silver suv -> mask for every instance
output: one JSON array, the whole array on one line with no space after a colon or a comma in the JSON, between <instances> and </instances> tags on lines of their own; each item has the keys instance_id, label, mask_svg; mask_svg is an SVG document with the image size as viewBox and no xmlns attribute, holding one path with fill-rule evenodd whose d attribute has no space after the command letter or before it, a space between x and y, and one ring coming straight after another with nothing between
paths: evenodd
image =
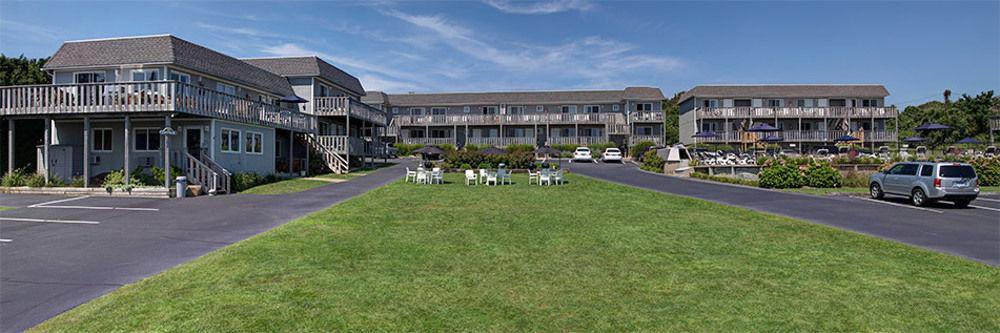
<instances>
[{"instance_id":1,"label":"silver suv","mask_svg":"<svg viewBox=\"0 0 1000 333\"><path fill-rule=\"evenodd\" d=\"M906 162L894 164L886 171L873 174L869 179L870 187L870 195L875 199L879 199L887 194L907 196L915 206L921 206L937 200L952 201L957 207L965 207L977 197L980 191L977 174L971 165L962 163Z\"/></svg>"}]
</instances>

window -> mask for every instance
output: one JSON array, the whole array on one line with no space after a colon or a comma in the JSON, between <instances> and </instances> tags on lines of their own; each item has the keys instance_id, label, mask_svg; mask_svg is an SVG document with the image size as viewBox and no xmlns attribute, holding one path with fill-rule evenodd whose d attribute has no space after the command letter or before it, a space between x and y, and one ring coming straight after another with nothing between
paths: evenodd
<instances>
[{"instance_id":1,"label":"window","mask_svg":"<svg viewBox=\"0 0 1000 333\"><path fill-rule=\"evenodd\" d=\"M497 107L495 106L485 106L481 109L483 114L488 114L486 115L492 114L496 114L497 112Z\"/></svg>"},{"instance_id":2,"label":"window","mask_svg":"<svg viewBox=\"0 0 1000 333\"><path fill-rule=\"evenodd\" d=\"M545 111L545 107L541 105L537 105L539 106L536 106L536 112L543 112Z\"/></svg>"},{"instance_id":3,"label":"window","mask_svg":"<svg viewBox=\"0 0 1000 333\"><path fill-rule=\"evenodd\" d=\"M392 107L392 113L394 114L398 114L399 112L399 108L397 107Z\"/></svg>"},{"instance_id":4,"label":"window","mask_svg":"<svg viewBox=\"0 0 1000 333\"><path fill-rule=\"evenodd\" d=\"M918 166L917 164L901 164L894 167L890 170L890 174L905 175L916 175Z\"/></svg>"},{"instance_id":5,"label":"window","mask_svg":"<svg viewBox=\"0 0 1000 333\"><path fill-rule=\"evenodd\" d=\"M924 177L929 177L933 176L933 170L934 166L932 165L921 165L920 175Z\"/></svg>"},{"instance_id":6,"label":"window","mask_svg":"<svg viewBox=\"0 0 1000 333\"><path fill-rule=\"evenodd\" d=\"M264 95L258 95L258 101L264 104L266 104L270 105L275 104L275 100L273 97Z\"/></svg>"},{"instance_id":7,"label":"window","mask_svg":"<svg viewBox=\"0 0 1000 333\"><path fill-rule=\"evenodd\" d=\"M846 100L844 99L830 99L829 102L829 106L832 107L845 107L846 105Z\"/></svg>"},{"instance_id":8,"label":"window","mask_svg":"<svg viewBox=\"0 0 1000 333\"><path fill-rule=\"evenodd\" d=\"M263 154L263 134L258 132L252 132L248 131L246 137L246 146L245 144L246 153L251 154Z\"/></svg>"},{"instance_id":9,"label":"window","mask_svg":"<svg viewBox=\"0 0 1000 333\"><path fill-rule=\"evenodd\" d=\"M616 112L620 110L620 105L618 104L614 104L612 107L612 111L615 111Z\"/></svg>"},{"instance_id":10,"label":"window","mask_svg":"<svg viewBox=\"0 0 1000 333\"><path fill-rule=\"evenodd\" d=\"M466 113L470 113L471 109L469 106L465 106L463 109L463 112Z\"/></svg>"},{"instance_id":11,"label":"window","mask_svg":"<svg viewBox=\"0 0 1000 333\"><path fill-rule=\"evenodd\" d=\"M415 115L420 116L418 115L423 115L424 111L424 108L410 108L409 110L411 115Z\"/></svg>"},{"instance_id":12,"label":"window","mask_svg":"<svg viewBox=\"0 0 1000 333\"><path fill-rule=\"evenodd\" d=\"M734 106L737 107L750 107L752 104L752 100L748 99L738 99L734 100Z\"/></svg>"},{"instance_id":13,"label":"window","mask_svg":"<svg viewBox=\"0 0 1000 333\"><path fill-rule=\"evenodd\" d=\"M183 83L190 83L190 75L187 74L174 71L171 71L169 76L169 80L173 81L177 81Z\"/></svg>"},{"instance_id":14,"label":"window","mask_svg":"<svg viewBox=\"0 0 1000 333\"><path fill-rule=\"evenodd\" d=\"M975 171L973 167L968 165L943 165L939 167L939 176L945 178L961 178L970 179L976 177Z\"/></svg>"},{"instance_id":15,"label":"window","mask_svg":"<svg viewBox=\"0 0 1000 333\"><path fill-rule=\"evenodd\" d=\"M132 81L140 82L145 81L156 81L160 80L159 69L141 69L137 70L132 70Z\"/></svg>"},{"instance_id":16,"label":"window","mask_svg":"<svg viewBox=\"0 0 1000 333\"><path fill-rule=\"evenodd\" d=\"M75 73L74 77L75 79L75 83L101 83L105 82L105 74L102 72L83 72L81 73Z\"/></svg>"},{"instance_id":17,"label":"window","mask_svg":"<svg viewBox=\"0 0 1000 333\"><path fill-rule=\"evenodd\" d=\"M782 100L778 99L768 99L767 102L768 107L782 107Z\"/></svg>"},{"instance_id":18,"label":"window","mask_svg":"<svg viewBox=\"0 0 1000 333\"><path fill-rule=\"evenodd\" d=\"M636 111L652 111L652 103L637 103L636 106Z\"/></svg>"},{"instance_id":19,"label":"window","mask_svg":"<svg viewBox=\"0 0 1000 333\"><path fill-rule=\"evenodd\" d=\"M431 114L434 115L445 115L447 111L447 108L441 107L435 107L431 108Z\"/></svg>"},{"instance_id":20,"label":"window","mask_svg":"<svg viewBox=\"0 0 1000 333\"><path fill-rule=\"evenodd\" d=\"M508 114L523 114L525 109L525 107L523 106L508 106Z\"/></svg>"},{"instance_id":21,"label":"window","mask_svg":"<svg viewBox=\"0 0 1000 333\"><path fill-rule=\"evenodd\" d=\"M584 108L584 113L599 113L600 109L600 106L598 105L585 105Z\"/></svg>"},{"instance_id":22,"label":"window","mask_svg":"<svg viewBox=\"0 0 1000 333\"><path fill-rule=\"evenodd\" d=\"M876 99L865 99L863 100L862 101L862 106L865 107L878 107L878 100Z\"/></svg>"},{"instance_id":23,"label":"window","mask_svg":"<svg viewBox=\"0 0 1000 333\"><path fill-rule=\"evenodd\" d=\"M431 138L447 138L451 137L446 129L431 129L429 134Z\"/></svg>"},{"instance_id":24,"label":"window","mask_svg":"<svg viewBox=\"0 0 1000 333\"><path fill-rule=\"evenodd\" d=\"M649 126L640 126L636 127L636 135L653 135L653 127Z\"/></svg>"},{"instance_id":25,"label":"window","mask_svg":"<svg viewBox=\"0 0 1000 333\"><path fill-rule=\"evenodd\" d=\"M715 123L703 123L702 122L701 131L705 132L712 131L712 132L717 131L717 124Z\"/></svg>"},{"instance_id":26,"label":"window","mask_svg":"<svg viewBox=\"0 0 1000 333\"><path fill-rule=\"evenodd\" d=\"M328 97L330 96L330 92L328 87L324 85L320 84L319 85L319 89L318 96L321 97Z\"/></svg>"},{"instance_id":27,"label":"window","mask_svg":"<svg viewBox=\"0 0 1000 333\"><path fill-rule=\"evenodd\" d=\"M561 106L560 109L561 113L576 113L577 111L577 106L573 105L563 105L565 106Z\"/></svg>"},{"instance_id":28,"label":"window","mask_svg":"<svg viewBox=\"0 0 1000 333\"><path fill-rule=\"evenodd\" d=\"M217 83L216 87L216 91L231 95L235 95L236 94L236 90L235 86L222 83Z\"/></svg>"},{"instance_id":29,"label":"window","mask_svg":"<svg viewBox=\"0 0 1000 333\"><path fill-rule=\"evenodd\" d=\"M241 145L240 136L242 134L238 130L226 128L222 128L220 132L221 132L221 152L240 153L240 143Z\"/></svg>"},{"instance_id":30,"label":"window","mask_svg":"<svg viewBox=\"0 0 1000 333\"><path fill-rule=\"evenodd\" d=\"M92 130L92 135L91 152L111 152L113 148L112 130L108 128L96 128Z\"/></svg>"},{"instance_id":31,"label":"window","mask_svg":"<svg viewBox=\"0 0 1000 333\"><path fill-rule=\"evenodd\" d=\"M410 129L409 132L411 138L424 138L425 136L424 130L422 129Z\"/></svg>"},{"instance_id":32,"label":"window","mask_svg":"<svg viewBox=\"0 0 1000 333\"><path fill-rule=\"evenodd\" d=\"M804 130L809 131L807 130L812 130L812 123L804 122L806 123L802 123L802 127L801 130Z\"/></svg>"},{"instance_id":33,"label":"window","mask_svg":"<svg viewBox=\"0 0 1000 333\"><path fill-rule=\"evenodd\" d=\"M703 100L703 106L709 108L714 108L719 106L718 100L714 99L705 99L707 100Z\"/></svg>"},{"instance_id":34,"label":"window","mask_svg":"<svg viewBox=\"0 0 1000 333\"><path fill-rule=\"evenodd\" d=\"M159 150L160 142L160 137L158 129L154 128L139 128L134 130L134 151L142 152L147 151L155 151Z\"/></svg>"}]
</instances>

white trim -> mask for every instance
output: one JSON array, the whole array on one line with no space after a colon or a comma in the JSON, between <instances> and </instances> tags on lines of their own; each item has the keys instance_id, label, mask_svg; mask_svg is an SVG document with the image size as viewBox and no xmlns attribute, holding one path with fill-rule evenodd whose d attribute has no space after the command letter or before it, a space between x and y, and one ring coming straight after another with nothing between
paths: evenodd
<instances>
[{"instance_id":1,"label":"white trim","mask_svg":"<svg viewBox=\"0 0 1000 333\"><path fill-rule=\"evenodd\" d=\"M152 127L137 127L132 129L133 130L132 141L130 148L131 148L133 152L141 152L145 153L152 152L159 152L162 145L162 141L158 143L161 146L154 150L149 149L149 138L151 133L157 137L158 141L161 135L159 133L160 128ZM139 150L136 146L138 142L137 139L137 133L139 130L143 130L147 131L147 140L146 144L148 149Z\"/></svg>"},{"instance_id":2,"label":"white trim","mask_svg":"<svg viewBox=\"0 0 1000 333\"><path fill-rule=\"evenodd\" d=\"M243 134L245 135L244 140L244 146L243 150L246 154L253 155L263 155L264 147L264 135L262 132L252 131L247 131ZM260 151L258 152L254 152L249 150L250 146L246 141L247 139L251 139L253 135L259 135Z\"/></svg>"},{"instance_id":3,"label":"white trim","mask_svg":"<svg viewBox=\"0 0 1000 333\"><path fill-rule=\"evenodd\" d=\"M91 83L108 83L107 70L102 71L98 70L87 70L83 71L72 71L72 78L74 84L81 84L77 79L78 74L102 74L104 81L102 82L88 82ZM117 78L116 76L116 81L118 81Z\"/></svg>"},{"instance_id":4,"label":"white trim","mask_svg":"<svg viewBox=\"0 0 1000 333\"><path fill-rule=\"evenodd\" d=\"M92 126L90 136L91 141L90 146L90 152L97 153L109 153L113 152L114 141L113 136L113 128L93 128ZM99 130L104 131L104 130L108 131L111 136L111 145L110 149L106 150L95 150L96 145L94 144L96 139L95 133Z\"/></svg>"},{"instance_id":5,"label":"white trim","mask_svg":"<svg viewBox=\"0 0 1000 333\"><path fill-rule=\"evenodd\" d=\"M229 143L228 149L223 148L221 140L219 146L220 152L230 154L240 154L242 151L243 138L242 131L238 129L226 127L220 127L219 134L225 134L228 130L227 140ZM232 133L236 132L238 137L236 141L240 146L236 150L232 150L233 146Z\"/></svg>"}]
</instances>

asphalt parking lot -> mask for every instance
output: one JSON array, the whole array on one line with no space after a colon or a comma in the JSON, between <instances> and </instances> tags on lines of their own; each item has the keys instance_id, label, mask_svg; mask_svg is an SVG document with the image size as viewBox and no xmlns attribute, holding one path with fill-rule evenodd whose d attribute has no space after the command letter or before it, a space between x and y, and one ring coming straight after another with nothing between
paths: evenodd
<instances>
[{"instance_id":1,"label":"asphalt parking lot","mask_svg":"<svg viewBox=\"0 0 1000 333\"><path fill-rule=\"evenodd\" d=\"M982 196L967 208L957 208L946 202L935 203L926 207L912 207L905 198L892 198L877 201L860 196L830 196L826 197L759 189L698 180L673 177L645 172L630 164L605 164L576 163L566 166L573 172L587 176L651 190L687 196L791 217L871 235L937 251L953 254L996 266L1000 264L1000 197L992 194Z\"/></svg>"}]
</instances>

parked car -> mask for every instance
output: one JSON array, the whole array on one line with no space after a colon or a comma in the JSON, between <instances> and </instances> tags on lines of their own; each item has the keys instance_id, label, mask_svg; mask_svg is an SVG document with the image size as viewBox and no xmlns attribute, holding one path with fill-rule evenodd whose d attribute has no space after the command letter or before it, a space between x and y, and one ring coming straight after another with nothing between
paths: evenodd
<instances>
[{"instance_id":1,"label":"parked car","mask_svg":"<svg viewBox=\"0 0 1000 333\"><path fill-rule=\"evenodd\" d=\"M590 149L587 147L577 147L573 153L573 157L569 162L579 161L594 162Z\"/></svg>"},{"instance_id":2,"label":"parked car","mask_svg":"<svg viewBox=\"0 0 1000 333\"><path fill-rule=\"evenodd\" d=\"M980 190L977 176L974 169L971 165L964 163L903 162L894 164L886 171L873 174L870 178L870 196L875 199L882 199L886 194L908 196L914 206L921 206L939 200L950 201L959 207L965 207L978 197Z\"/></svg>"},{"instance_id":3,"label":"parked car","mask_svg":"<svg viewBox=\"0 0 1000 333\"><path fill-rule=\"evenodd\" d=\"M622 152L617 148L607 148L602 155L601 162L622 162Z\"/></svg>"}]
</instances>

